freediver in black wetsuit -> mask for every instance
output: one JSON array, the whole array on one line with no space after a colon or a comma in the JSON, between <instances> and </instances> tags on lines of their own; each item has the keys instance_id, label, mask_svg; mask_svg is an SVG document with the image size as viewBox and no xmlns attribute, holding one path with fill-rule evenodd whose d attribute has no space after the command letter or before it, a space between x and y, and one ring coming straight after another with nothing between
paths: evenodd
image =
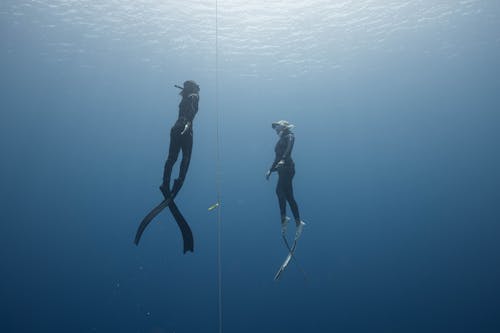
<instances>
[{"instance_id":1,"label":"freediver in black wetsuit","mask_svg":"<svg viewBox=\"0 0 500 333\"><path fill-rule=\"evenodd\" d=\"M181 231L184 245L184 253L194 250L194 243L191 229L182 215L174 201L174 199L181 188L184 182L190 162L193 142L193 121L198 111L199 95L200 88L195 81L190 80L184 82L183 87L175 86L183 90L181 92L182 99L179 105L179 113L177 121L171 129L170 134L170 143L168 156L164 167L163 180L160 189L165 199L148 213L141 222L137 230L134 243L138 245L143 232L149 224L162 210L168 206L173 216ZM170 180L173 167L181 150L182 152L182 158L179 170L179 176L174 182L172 190L170 190Z\"/></svg>"},{"instance_id":2,"label":"freediver in black wetsuit","mask_svg":"<svg viewBox=\"0 0 500 333\"><path fill-rule=\"evenodd\" d=\"M170 143L168 156L164 166L163 181L160 190L167 199L171 194L174 198L182 186L186 176L190 162L193 142L193 120L198 111L199 95L200 88L194 80L185 81L181 93L182 99L179 105L179 113L177 121L171 129L170 134ZM178 158L180 151L182 151L182 158L179 170L179 177L174 182L171 193L170 190L170 180L173 167Z\"/></svg>"},{"instance_id":3,"label":"freediver in black wetsuit","mask_svg":"<svg viewBox=\"0 0 500 333\"><path fill-rule=\"evenodd\" d=\"M295 174L295 167L294 162L291 157L292 150L294 145L295 137L291 130L295 127L286 120L281 120L272 123L272 127L276 132L280 138L275 147L275 159L265 176L268 181L272 172L277 171L279 176L276 188L276 193L278 198L281 217L282 234L285 234L287 225L289 219L286 215L286 202L288 202L296 223L296 231L295 238L298 239L302 232L303 227L305 224L300 218L299 209L294 197L293 190L292 180Z\"/></svg>"}]
</instances>

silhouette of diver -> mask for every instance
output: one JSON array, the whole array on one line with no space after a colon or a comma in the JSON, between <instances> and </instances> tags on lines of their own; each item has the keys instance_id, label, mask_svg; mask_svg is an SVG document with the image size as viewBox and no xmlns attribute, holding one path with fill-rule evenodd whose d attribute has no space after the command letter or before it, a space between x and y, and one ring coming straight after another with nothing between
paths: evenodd
<instances>
[{"instance_id":1,"label":"silhouette of diver","mask_svg":"<svg viewBox=\"0 0 500 333\"><path fill-rule=\"evenodd\" d=\"M166 199L171 195L175 196L182 186L189 167L191 156L193 141L193 120L198 111L199 93L200 88L195 81L190 80L184 82L184 87L181 92L182 99L179 105L179 115L177 120L170 132L170 143L168 156L164 167L163 182L160 188ZM170 191L170 180L173 167L178 158L180 151L182 151L182 158L179 170L179 176L174 182L171 194Z\"/></svg>"},{"instance_id":2,"label":"silhouette of diver","mask_svg":"<svg viewBox=\"0 0 500 333\"><path fill-rule=\"evenodd\" d=\"M294 197L293 190L292 180L295 174L295 165L291 155L294 144L295 137L291 130L295 127L286 120L281 120L272 123L272 127L280 138L275 147L275 158L270 168L265 175L268 181L272 172L277 171L279 176L276 188L276 192L278 199L281 217L282 234L285 234L289 218L286 215L286 202L288 202L296 223L296 230L295 239L299 238L302 232L303 227L305 224L300 218L299 209Z\"/></svg>"},{"instance_id":3,"label":"silhouette of diver","mask_svg":"<svg viewBox=\"0 0 500 333\"><path fill-rule=\"evenodd\" d=\"M200 89L198 85L195 81L189 80L184 82L183 87L175 86L181 89L180 95L182 99L179 105L179 113L178 118L170 132L170 141L168 157L165 163L163 177L163 182L159 187L165 199L151 211L142 221L136 233L134 243L138 245L143 232L154 217L160 213L164 208L168 206L180 229L183 237L184 249L184 254L188 251L193 252L194 244L191 229L175 204L174 199L180 190L184 182L189 167L191 156L193 141L193 121L198 111L199 93ZM173 167L181 150L182 152L182 158L179 170L179 177L175 179L172 190L170 190L170 180Z\"/></svg>"}]
</instances>

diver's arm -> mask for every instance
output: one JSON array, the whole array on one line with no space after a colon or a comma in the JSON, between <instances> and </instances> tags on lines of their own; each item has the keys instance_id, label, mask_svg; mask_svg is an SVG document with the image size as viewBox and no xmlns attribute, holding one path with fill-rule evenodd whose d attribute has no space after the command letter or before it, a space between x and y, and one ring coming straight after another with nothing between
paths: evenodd
<instances>
[{"instance_id":1,"label":"diver's arm","mask_svg":"<svg viewBox=\"0 0 500 333\"><path fill-rule=\"evenodd\" d=\"M189 102L186 114L186 119L188 120L185 124L183 129L181 133L181 135L183 135L188 131L191 126L192 128L192 122L194 118L198 111L198 95L196 94L192 94L188 96L188 98Z\"/></svg>"},{"instance_id":2,"label":"diver's arm","mask_svg":"<svg viewBox=\"0 0 500 333\"><path fill-rule=\"evenodd\" d=\"M292 133L290 133L286 135L286 137L287 145L281 157L280 165L281 164L283 164L285 159L287 159L290 155L293 147L294 141L294 137Z\"/></svg>"},{"instance_id":3,"label":"diver's arm","mask_svg":"<svg viewBox=\"0 0 500 333\"><path fill-rule=\"evenodd\" d=\"M268 171L266 173L266 178L268 181L271 174L271 173L277 170L276 166L277 166L280 160L277 155L276 157Z\"/></svg>"},{"instance_id":4,"label":"diver's arm","mask_svg":"<svg viewBox=\"0 0 500 333\"><path fill-rule=\"evenodd\" d=\"M290 157L294 142L294 139L293 134L289 133L291 134L287 134L285 138L287 142L286 143L287 145L283 153L284 154L278 155L277 153L275 160L272 165L270 171L275 171L279 168L285 164L285 160Z\"/></svg>"},{"instance_id":5,"label":"diver's arm","mask_svg":"<svg viewBox=\"0 0 500 333\"><path fill-rule=\"evenodd\" d=\"M277 155L271 166L269 170L271 172L273 172L277 170L277 167L280 161L279 155L278 157Z\"/></svg>"},{"instance_id":6,"label":"diver's arm","mask_svg":"<svg viewBox=\"0 0 500 333\"><path fill-rule=\"evenodd\" d=\"M190 102L189 109L189 120L192 121L196 115L198 111L198 101L199 97L198 95L194 93L188 96Z\"/></svg>"}]
</instances>

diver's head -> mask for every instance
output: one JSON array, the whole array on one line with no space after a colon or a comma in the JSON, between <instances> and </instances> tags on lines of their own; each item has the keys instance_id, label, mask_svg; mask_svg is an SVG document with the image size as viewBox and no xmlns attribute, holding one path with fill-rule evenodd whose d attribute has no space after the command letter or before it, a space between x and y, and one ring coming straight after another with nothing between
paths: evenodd
<instances>
[{"instance_id":1,"label":"diver's head","mask_svg":"<svg viewBox=\"0 0 500 333\"><path fill-rule=\"evenodd\" d=\"M289 131L294 128L294 125L285 120L280 120L272 123L272 127L276 132L279 136L280 135L285 132Z\"/></svg>"},{"instance_id":2,"label":"diver's head","mask_svg":"<svg viewBox=\"0 0 500 333\"><path fill-rule=\"evenodd\" d=\"M200 90L200 88L198 84L193 80L188 80L184 82L183 87L181 93L184 96L186 96L192 93L198 93Z\"/></svg>"}]
</instances>

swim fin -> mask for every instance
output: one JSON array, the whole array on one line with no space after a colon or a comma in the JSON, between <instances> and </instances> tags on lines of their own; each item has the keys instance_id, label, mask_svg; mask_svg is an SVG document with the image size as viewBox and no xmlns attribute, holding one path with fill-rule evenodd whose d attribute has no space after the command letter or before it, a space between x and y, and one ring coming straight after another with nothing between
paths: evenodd
<instances>
[{"instance_id":1,"label":"swim fin","mask_svg":"<svg viewBox=\"0 0 500 333\"><path fill-rule=\"evenodd\" d=\"M137 246L144 231L152 220L165 208L168 206L178 226L181 231L183 239L183 252L185 253L189 251L193 252L194 248L194 244L192 232L187 222L179 210L177 206L174 201L175 195L178 193L171 193L160 185L160 189L164 195L167 194L169 195L159 204L150 211L144 218L141 222L137 230L134 242ZM177 192L179 191L180 187L178 187Z\"/></svg>"},{"instance_id":2,"label":"swim fin","mask_svg":"<svg viewBox=\"0 0 500 333\"><path fill-rule=\"evenodd\" d=\"M173 200L172 200L168 206L181 232L183 239L183 251L184 255L187 251L194 252L194 244L193 235L191 230L187 222L179 210L177 206Z\"/></svg>"},{"instance_id":3,"label":"swim fin","mask_svg":"<svg viewBox=\"0 0 500 333\"><path fill-rule=\"evenodd\" d=\"M149 224L163 209L167 207L172 199L170 196L169 198L165 199L159 204L150 211L143 219L138 227L134 241L135 244L138 245L141 237L144 231Z\"/></svg>"},{"instance_id":4,"label":"swim fin","mask_svg":"<svg viewBox=\"0 0 500 333\"><path fill-rule=\"evenodd\" d=\"M294 252L297 244L297 241L295 240L291 248L290 247L287 240L285 235L283 235L283 239L286 246L288 250L288 254L284 261L280 267L274 278L274 280L279 280L279 277L280 279L282 273L284 272L293 256L294 256Z\"/></svg>"}]
</instances>

